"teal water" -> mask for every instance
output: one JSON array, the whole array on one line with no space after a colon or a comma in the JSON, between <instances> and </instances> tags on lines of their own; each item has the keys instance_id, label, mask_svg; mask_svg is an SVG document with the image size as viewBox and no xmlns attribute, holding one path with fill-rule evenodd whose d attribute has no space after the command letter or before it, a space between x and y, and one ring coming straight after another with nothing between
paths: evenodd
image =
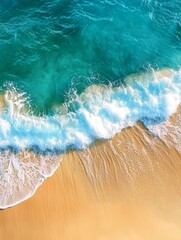
<instances>
[{"instance_id":1,"label":"teal water","mask_svg":"<svg viewBox=\"0 0 181 240\"><path fill-rule=\"evenodd\" d=\"M68 101L71 91L76 90L79 94L88 86L94 84L107 83L111 82L114 85L118 85L124 81L125 76L135 73L140 73L152 68L156 69L166 68L179 69L181 62L181 1L177 0L170 1L166 0L101 0L97 1L83 0L45 0L41 1L17 0L1 0L0 9L0 86L4 87L9 82L13 82L15 86L27 93L31 100L31 104L36 112L46 114L51 112L52 106Z\"/></svg>"}]
</instances>

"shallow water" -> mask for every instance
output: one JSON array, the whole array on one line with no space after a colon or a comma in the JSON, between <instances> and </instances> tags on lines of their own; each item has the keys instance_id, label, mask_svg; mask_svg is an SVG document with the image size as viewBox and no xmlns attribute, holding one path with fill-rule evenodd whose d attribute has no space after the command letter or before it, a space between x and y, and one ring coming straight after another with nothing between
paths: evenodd
<instances>
[{"instance_id":1,"label":"shallow water","mask_svg":"<svg viewBox=\"0 0 181 240\"><path fill-rule=\"evenodd\" d=\"M0 21L1 25L0 32L0 49L1 53L0 60L0 72L1 86L8 82L12 82L19 88L30 96L32 105L36 113L46 113L51 112L52 105L61 103L68 100L71 89L75 89L80 93L88 86L92 84L107 83L119 84L128 74L144 72L151 68L157 69L166 68L178 69L181 64L181 28L180 24L181 10L181 3L177 0L171 2L167 1L128 1L105 0L94 2L87 0L78 1L74 0L35 1L10 0L1 2L0 12Z\"/></svg>"}]
</instances>

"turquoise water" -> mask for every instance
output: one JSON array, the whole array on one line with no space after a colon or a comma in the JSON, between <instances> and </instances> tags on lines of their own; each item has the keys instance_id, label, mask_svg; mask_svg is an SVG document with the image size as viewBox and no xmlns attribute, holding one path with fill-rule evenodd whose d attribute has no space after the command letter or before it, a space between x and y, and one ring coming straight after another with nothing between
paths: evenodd
<instances>
[{"instance_id":1,"label":"turquoise water","mask_svg":"<svg viewBox=\"0 0 181 240\"><path fill-rule=\"evenodd\" d=\"M119 85L127 75L144 72L152 68L157 69L165 68L179 69L181 62L181 1L177 0L170 1L162 0L136 0L101 0L97 1L83 0L46 0L42 1L14 0L1 0L0 9L0 84L4 90L7 82L13 82L15 86L28 94L30 101L35 113L47 114L52 112L52 106L68 101L72 91L83 92L88 85L104 83L107 84L110 82L114 85Z\"/></svg>"}]
</instances>

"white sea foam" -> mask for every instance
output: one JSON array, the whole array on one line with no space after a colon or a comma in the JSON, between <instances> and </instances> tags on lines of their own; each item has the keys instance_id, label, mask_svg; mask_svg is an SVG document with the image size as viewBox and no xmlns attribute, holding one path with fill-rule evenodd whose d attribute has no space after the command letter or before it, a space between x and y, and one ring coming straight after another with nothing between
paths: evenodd
<instances>
[{"instance_id":1,"label":"white sea foam","mask_svg":"<svg viewBox=\"0 0 181 240\"><path fill-rule=\"evenodd\" d=\"M35 147L42 151L51 150L57 150L64 151L69 148L82 149L88 146L96 139L107 139L111 137L122 129L133 125L140 120L148 127L164 121L175 112L181 101L181 72L176 72L169 70L165 70L157 73L147 74L138 77L134 76L128 78L126 86L122 86L114 88L110 86L97 86L93 85L87 88L85 92L80 95L74 94L67 106L76 109L74 112L68 112L64 115L58 114L50 117L36 117L28 113L24 114L22 110L25 102L23 95L8 91L5 96L6 110L0 114L0 147L5 148L10 146L21 150L28 149ZM149 75L149 80L147 79Z\"/></svg>"},{"instance_id":2,"label":"white sea foam","mask_svg":"<svg viewBox=\"0 0 181 240\"><path fill-rule=\"evenodd\" d=\"M165 121L176 111L178 106L181 102L181 71L173 71L168 69L139 76L131 76L126 79L126 85L113 88L111 85L107 86L97 86L93 85L89 87L80 95L74 94L64 108L64 114L57 113L52 116L40 117L33 116L28 106L25 107L27 100L25 95L19 93L14 89L8 90L4 97L4 108L1 107L0 120L0 148L5 152L1 154L0 163L0 188L1 194L0 207L3 208L13 205L32 195L36 188L40 183L56 169L59 164L55 154L64 152L68 149L82 149L87 147L96 139L108 139L128 126L132 126L138 121L142 121L147 128L154 133L154 127ZM22 157L20 153L12 154L11 149L23 151L32 150L31 158L37 161L21 161ZM36 155L37 152L44 152L45 156L41 158ZM68 111L68 109L74 109L74 111ZM45 169L50 169L47 173Z\"/></svg>"}]
</instances>

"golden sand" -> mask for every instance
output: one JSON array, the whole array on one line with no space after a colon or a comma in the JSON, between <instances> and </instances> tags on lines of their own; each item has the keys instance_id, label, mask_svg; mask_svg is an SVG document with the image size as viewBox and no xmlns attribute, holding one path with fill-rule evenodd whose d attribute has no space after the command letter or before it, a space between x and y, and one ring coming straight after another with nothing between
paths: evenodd
<instances>
[{"instance_id":1,"label":"golden sand","mask_svg":"<svg viewBox=\"0 0 181 240\"><path fill-rule=\"evenodd\" d=\"M76 152L69 152L64 158L60 166L56 172L52 177L45 181L32 198L12 208L0 211L0 239L5 240L100 240L181 240L181 153L176 143L180 141L181 136L174 128L169 130L171 134L166 137L168 141L166 142L149 134L140 123L134 127L129 128L118 134L111 140L103 142L99 142L94 146L84 151ZM170 120L175 127L180 121L180 110Z\"/></svg>"}]
</instances>

